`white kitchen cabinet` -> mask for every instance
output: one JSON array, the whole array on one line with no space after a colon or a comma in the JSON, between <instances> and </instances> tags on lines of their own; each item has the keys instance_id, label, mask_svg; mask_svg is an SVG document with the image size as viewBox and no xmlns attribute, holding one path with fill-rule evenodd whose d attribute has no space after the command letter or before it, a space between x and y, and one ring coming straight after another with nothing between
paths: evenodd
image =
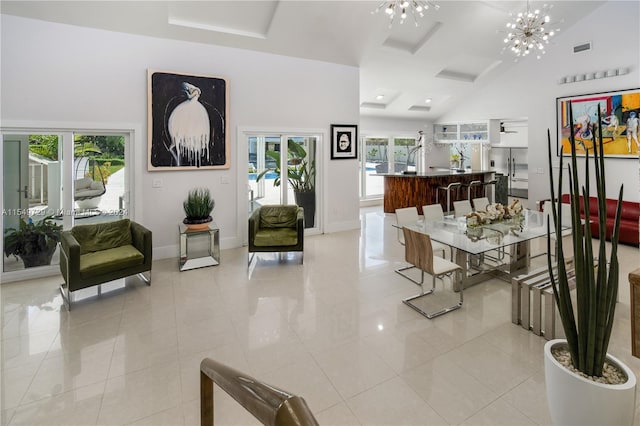
<instances>
[{"instance_id":1,"label":"white kitchen cabinet","mask_svg":"<svg viewBox=\"0 0 640 426\"><path fill-rule=\"evenodd\" d=\"M434 141L437 143L496 143L499 139L499 120L485 120L487 121L463 122L457 122L438 124L434 124Z\"/></svg>"}]
</instances>

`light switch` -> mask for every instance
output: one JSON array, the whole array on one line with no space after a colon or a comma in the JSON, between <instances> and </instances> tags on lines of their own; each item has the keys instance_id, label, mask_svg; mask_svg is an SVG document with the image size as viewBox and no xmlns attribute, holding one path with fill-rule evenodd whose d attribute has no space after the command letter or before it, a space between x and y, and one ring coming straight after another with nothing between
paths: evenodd
<instances>
[{"instance_id":1,"label":"light switch","mask_svg":"<svg viewBox=\"0 0 640 426\"><path fill-rule=\"evenodd\" d=\"M156 178L157 179L153 179L152 183L152 187L155 188L160 188L163 186L163 182L162 179Z\"/></svg>"},{"instance_id":2,"label":"light switch","mask_svg":"<svg viewBox=\"0 0 640 426\"><path fill-rule=\"evenodd\" d=\"M229 184L229 180L228 176L224 175L223 174L220 178L220 183L223 184Z\"/></svg>"}]
</instances>

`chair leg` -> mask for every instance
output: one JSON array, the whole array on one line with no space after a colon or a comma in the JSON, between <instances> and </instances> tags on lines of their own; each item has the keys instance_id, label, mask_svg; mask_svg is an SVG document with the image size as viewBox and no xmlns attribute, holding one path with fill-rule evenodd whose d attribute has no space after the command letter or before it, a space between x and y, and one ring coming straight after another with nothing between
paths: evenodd
<instances>
[{"instance_id":1,"label":"chair leg","mask_svg":"<svg viewBox=\"0 0 640 426\"><path fill-rule=\"evenodd\" d=\"M71 306L72 302L71 297L72 297L70 292L69 292L67 284L63 282L60 286L59 288L63 301L63 303L68 311L71 311Z\"/></svg>"},{"instance_id":2,"label":"chair leg","mask_svg":"<svg viewBox=\"0 0 640 426\"><path fill-rule=\"evenodd\" d=\"M148 277L142 272L137 274L137 275L143 282L149 286L151 285L152 273L152 272L150 269L148 272Z\"/></svg>"},{"instance_id":3,"label":"chair leg","mask_svg":"<svg viewBox=\"0 0 640 426\"><path fill-rule=\"evenodd\" d=\"M432 319L436 317L461 308L463 303L463 286L459 285L460 290L459 293L459 299L458 303L452 306L444 308L434 312L426 312L416 305L412 303L415 300L431 294L435 291L435 281L436 277L434 275L432 283L432 289L428 292L421 291L421 294L408 298L403 300L404 305L405 304L427 318ZM456 282L459 280L459 270L455 270L453 273ZM452 277L452 288L456 287L455 286L454 280Z\"/></svg>"},{"instance_id":4,"label":"chair leg","mask_svg":"<svg viewBox=\"0 0 640 426\"><path fill-rule=\"evenodd\" d=\"M421 271L421 281L419 281L419 282L402 272L407 270L417 268L413 265L409 265L395 270L393 271L414 283L415 284L421 287L424 281L424 271Z\"/></svg>"}]
</instances>

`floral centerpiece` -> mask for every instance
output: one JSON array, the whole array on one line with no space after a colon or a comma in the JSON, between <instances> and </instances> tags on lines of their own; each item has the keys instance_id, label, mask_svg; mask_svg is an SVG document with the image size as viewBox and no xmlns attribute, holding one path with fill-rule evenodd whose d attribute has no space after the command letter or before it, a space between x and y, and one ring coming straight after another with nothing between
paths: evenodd
<instances>
[{"instance_id":1,"label":"floral centerpiece","mask_svg":"<svg viewBox=\"0 0 640 426\"><path fill-rule=\"evenodd\" d=\"M505 206L500 203L488 204L485 210L478 210L467 215L466 214L467 226L470 227L476 227L493 223L508 221L518 221L522 219L523 215L523 207L517 198L510 205Z\"/></svg>"}]
</instances>

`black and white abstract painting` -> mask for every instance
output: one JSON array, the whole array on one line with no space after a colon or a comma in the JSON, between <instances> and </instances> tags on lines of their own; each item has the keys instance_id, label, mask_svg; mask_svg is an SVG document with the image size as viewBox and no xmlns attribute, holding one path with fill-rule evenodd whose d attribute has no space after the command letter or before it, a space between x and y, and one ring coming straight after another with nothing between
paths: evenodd
<instances>
[{"instance_id":1,"label":"black and white abstract painting","mask_svg":"<svg viewBox=\"0 0 640 426\"><path fill-rule=\"evenodd\" d=\"M336 124L331 126L332 141L331 148L331 159L357 159L358 138L357 131L357 125L346 125Z\"/></svg>"},{"instance_id":2,"label":"black and white abstract painting","mask_svg":"<svg viewBox=\"0 0 640 426\"><path fill-rule=\"evenodd\" d=\"M229 157L229 146L227 140L228 104L227 100L228 82L223 78L148 70L148 170L220 169L230 168Z\"/></svg>"}]
</instances>

